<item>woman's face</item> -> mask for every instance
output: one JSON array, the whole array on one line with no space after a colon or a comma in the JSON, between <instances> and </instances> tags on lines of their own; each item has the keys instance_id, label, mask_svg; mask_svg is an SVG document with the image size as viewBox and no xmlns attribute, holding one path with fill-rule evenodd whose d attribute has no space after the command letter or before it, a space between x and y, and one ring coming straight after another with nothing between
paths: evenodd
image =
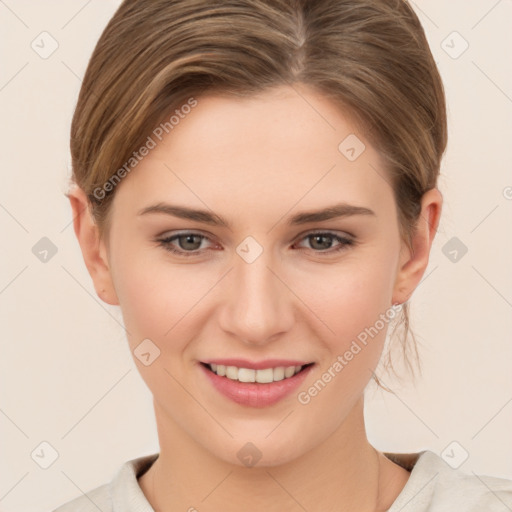
<instances>
[{"instance_id":1,"label":"woman's face","mask_svg":"<svg viewBox=\"0 0 512 512\"><path fill-rule=\"evenodd\" d=\"M394 198L378 153L332 103L309 89L282 87L245 100L216 96L196 97L197 103L161 140L152 135L156 145L116 188L108 246L108 261L115 293L122 310L131 350L141 375L152 392L159 430L176 429L218 458L241 465L240 450L257 450L260 464L274 465L294 459L329 438L345 421L360 398L381 355L392 304L407 299L399 295L397 277L408 252L401 249ZM241 359L273 368L281 365L264 361L274 359L312 364L281 397L277 384L250 384L271 392L243 391L236 400L237 384L231 379L224 394L212 383L228 377L214 376L202 363L227 359ZM155 205L205 211L194 220L151 209ZM344 215L310 215L340 205L365 209ZM281 369L258 374L279 378ZM251 379L257 372L243 371L244 377ZM257 448L246 448L249 441Z\"/></svg>"}]
</instances>

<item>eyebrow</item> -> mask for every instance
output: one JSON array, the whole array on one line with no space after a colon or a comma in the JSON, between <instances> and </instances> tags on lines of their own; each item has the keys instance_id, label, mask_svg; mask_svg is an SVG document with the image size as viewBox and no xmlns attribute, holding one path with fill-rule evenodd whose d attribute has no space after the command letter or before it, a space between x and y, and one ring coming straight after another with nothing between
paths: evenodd
<instances>
[{"instance_id":1,"label":"eyebrow","mask_svg":"<svg viewBox=\"0 0 512 512\"><path fill-rule=\"evenodd\" d=\"M154 205L143 208L138 213L139 216L154 213L165 214L184 219L196 221L214 226L222 226L231 229L230 223L222 217L210 211L191 208L163 203L159 203ZM315 222L319 222L335 218L348 217L357 215L376 216L374 211L365 207L352 205L345 203L339 203L319 210L303 212L296 214L289 219L288 225L300 225Z\"/></svg>"}]
</instances>

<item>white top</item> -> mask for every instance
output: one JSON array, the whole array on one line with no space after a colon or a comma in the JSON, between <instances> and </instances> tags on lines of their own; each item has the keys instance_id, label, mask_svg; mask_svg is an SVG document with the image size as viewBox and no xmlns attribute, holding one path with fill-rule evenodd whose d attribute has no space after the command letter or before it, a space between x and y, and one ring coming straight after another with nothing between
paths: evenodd
<instances>
[{"instance_id":1,"label":"white top","mask_svg":"<svg viewBox=\"0 0 512 512\"><path fill-rule=\"evenodd\" d=\"M453 469L439 456L433 452L426 450L418 453L404 454L384 453L388 458L411 472L409 479L388 512L506 512L512 510L512 480L474 474L470 475L459 469ZM112 481L93 490L61 506L53 512L134 512L154 512L139 486L137 478L147 471L159 454L153 454L131 460L123 464Z\"/></svg>"}]
</instances>

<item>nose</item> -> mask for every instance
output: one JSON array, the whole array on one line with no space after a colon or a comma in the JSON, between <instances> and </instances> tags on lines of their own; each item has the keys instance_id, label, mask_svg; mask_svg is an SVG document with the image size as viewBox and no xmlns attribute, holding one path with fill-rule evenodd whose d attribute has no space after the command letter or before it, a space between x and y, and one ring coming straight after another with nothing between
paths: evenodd
<instances>
[{"instance_id":1,"label":"nose","mask_svg":"<svg viewBox=\"0 0 512 512\"><path fill-rule=\"evenodd\" d=\"M251 264L235 254L233 270L229 273L226 294L222 300L219 318L220 325L223 330L247 345L264 345L278 338L292 328L294 321L293 295L284 282L283 277L279 275L279 270L273 268L272 260L266 250Z\"/></svg>"}]
</instances>

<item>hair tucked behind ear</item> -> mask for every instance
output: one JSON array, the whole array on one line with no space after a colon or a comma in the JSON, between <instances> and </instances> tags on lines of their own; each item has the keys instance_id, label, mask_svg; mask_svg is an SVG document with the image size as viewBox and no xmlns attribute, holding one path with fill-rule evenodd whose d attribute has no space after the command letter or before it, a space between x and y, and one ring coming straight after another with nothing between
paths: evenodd
<instances>
[{"instance_id":1,"label":"hair tucked behind ear","mask_svg":"<svg viewBox=\"0 0 512 512\"><path fill-rule=\"evenodd\" d=\"M401 237L409 246L419 214L422 195L436 186L441 161L447 142L446 112L443 85L419 20L406 0L150 0L124 0L99 39L86 70L71 127L71 147L73 179L89 197L91 211L103 235L108 234L110 209L116 188L105 186L109 179L130 160L134 151L142 146L151 132L189 99L211 91L248 97L276 85L302 83L318 91L352 115L367 138L383 156L389 181L395 196ZM406 361L409 329L408 304L403 307L403 348Z\"/></svg>"}]
</instances>

